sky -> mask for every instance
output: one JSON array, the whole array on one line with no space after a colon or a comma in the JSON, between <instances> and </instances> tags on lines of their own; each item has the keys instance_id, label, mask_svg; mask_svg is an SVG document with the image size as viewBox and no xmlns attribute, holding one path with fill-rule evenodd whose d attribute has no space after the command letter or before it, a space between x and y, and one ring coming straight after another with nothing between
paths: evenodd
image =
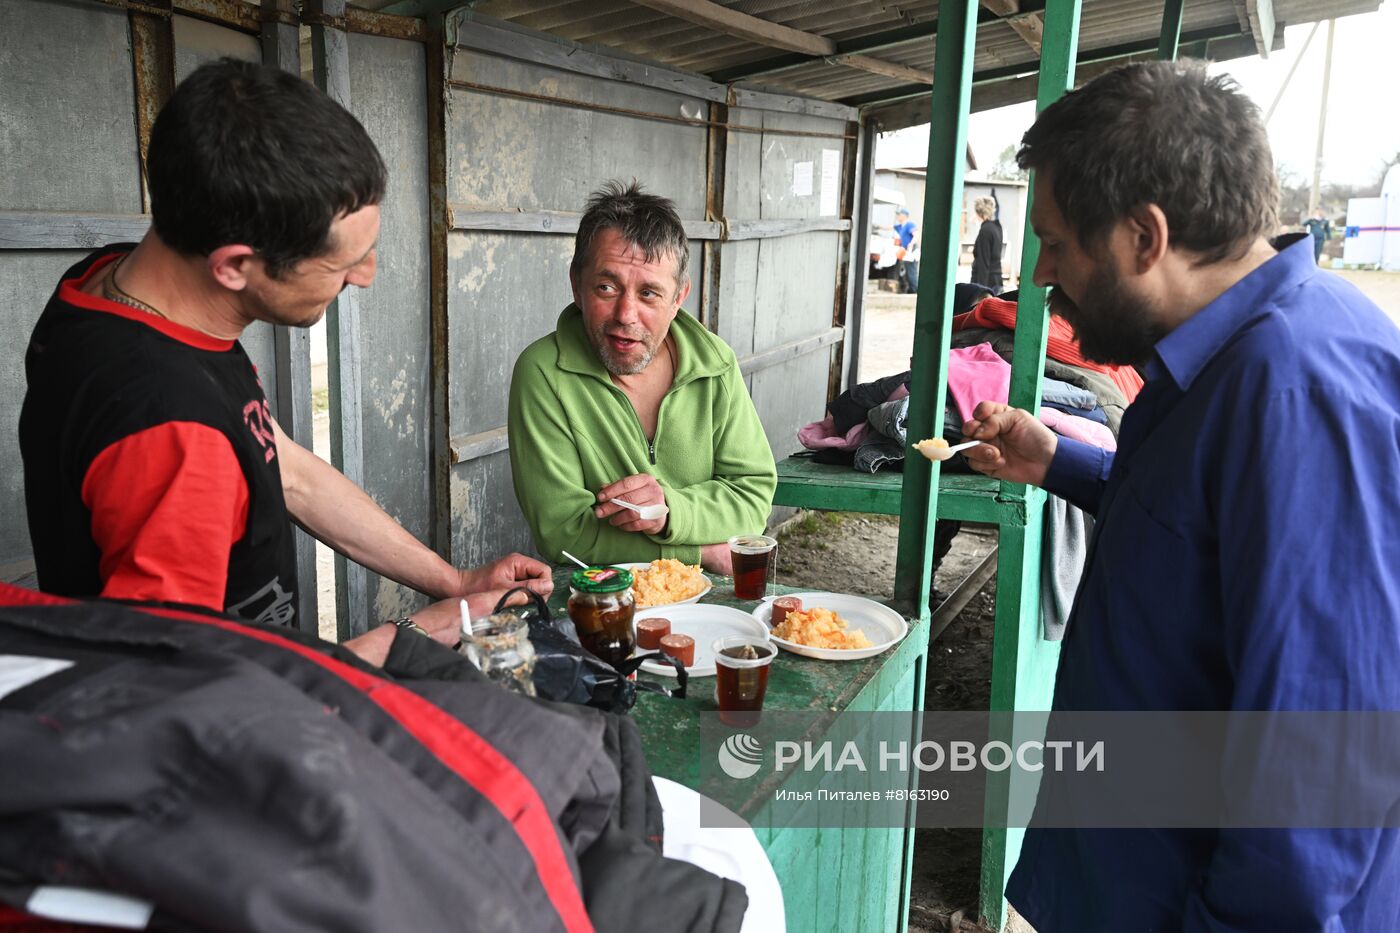
<instances>
[{"instance_id":1,"label":"sky","mask_svg":"<svg viewBox=\"0 0 1400 933\"><path fill-rule=\"evenodd\" d=\"M1377 12L1341 18L1336 23L1322 171L1322 183L1368 183L1376 178L1385 159L1400 151L1400 8L1400 0L1385 0ZM1294 62L1303 57L1268 126L1275 157L1281 169L1310 182L1313 169L1327 34L1325 21L1304 50L1312 24L1286 27L1284 49L1274 51L1267 60L1254 57L1212 64L1211 72L1231 74L1262 111L1267 112ZM981 168L990 168L1005 147L1016 143L1035 115L1032 102L971 115L968 138ZM928 125L882 136L877 152L877 167L923 165L927 156Z\"/></svg>"}]
</instances>

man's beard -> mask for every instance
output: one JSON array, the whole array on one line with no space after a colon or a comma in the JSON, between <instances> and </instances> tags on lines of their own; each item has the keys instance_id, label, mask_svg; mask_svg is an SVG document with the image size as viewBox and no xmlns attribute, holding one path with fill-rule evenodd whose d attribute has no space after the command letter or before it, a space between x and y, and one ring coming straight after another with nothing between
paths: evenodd
<instances>
[{"instance_id":1,"label":"man's beard","mask_svg":"<svg viewBox=\"0 0 1400 933\"><path fill-rule=\"evenodd\" d=\"M1135 365L1149 359L1155 345L1168 331L1157 319L1149 303L1128 293L1116 271L1110 267L1097 271L1091 277L1080 302L1076 303L1058 286L1053 288L1047 298L1050 311L1071 324L1082 355L1089 361L1102 364Z\"/></svg>"},{"instance_id":2,"label":"man's beard","mask_svg":"<svg viewBox=\"0 0 1400 933\"><path fill-rule=\"evenodd\" d=\"M603 324L587 330L588 336L600 360L609 373L615 376L637 375L649 366L655 356L657 348L652 334L643 328L616 330L612 335L640 342L640 356L634 355L638 352L633 349L633 355L623 358L619 358L608 341L609 332L607 324Z\"/></svg>"}]
</instances>

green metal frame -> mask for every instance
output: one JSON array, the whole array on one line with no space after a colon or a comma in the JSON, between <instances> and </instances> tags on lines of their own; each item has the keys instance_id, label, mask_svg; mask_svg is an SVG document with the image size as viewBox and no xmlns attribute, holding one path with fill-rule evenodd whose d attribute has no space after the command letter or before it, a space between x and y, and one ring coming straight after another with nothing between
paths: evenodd
<instances>
[{"instance_id":1,"label":"green metal frame","mask_svg":"<svg viewBox=\"0 0 1400 933\"><path fill-rule=\"evenodd\" d=\"M1166 0L1164 8L1162 25L1157 55L1158 59L1175 61L1178 55L1185 0Z\"/></svg>"}]
</instances>

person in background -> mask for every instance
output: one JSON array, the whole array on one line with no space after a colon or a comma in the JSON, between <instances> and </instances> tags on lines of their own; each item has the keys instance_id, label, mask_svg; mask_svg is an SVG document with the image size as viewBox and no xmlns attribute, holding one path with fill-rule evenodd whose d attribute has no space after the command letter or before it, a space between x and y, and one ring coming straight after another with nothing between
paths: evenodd
<instances>
[{"instance_id":1,"label":"person in background","mask_svg":"<svg viewBox=\"0 0 1400 933\"><path fill-rule=\"evenodd\" d=\"M40 589L50 594L186 604L221 611L252 623L291 626L297 623L292 521L347 558L441 602L346 641L346 648L381 666L397 636L425 634L450 645L459 639L459 597L468 597L474 615L489 612L503 592L520 584L547 595L553 587L548 566L517 553L477 569L456 569L411 535L341 472L286 436L272 415L257 373L238 339L255 321L310 328L345 287L367 288L373 283L386 169L371 139L353 116L308 82L277 69L226 59L202 66L180 84L154 123L148 159L153 225L140 243L105 246L67 270L34 328L26 356L27 389L18 426L29 523Z\"/></svg>"},{"instance_id":2,"label":"person in background","mask_svg":"<svg viewBox=\"0 0 1400 933\"><path fill-rule=\"evenodd\" d=\"M1319 262L1326 241L1331 238L1332 230L1330 222L1326 217L1323 209L1319 207L1314 212L1314 216L1306 220L1302 225L1311 236L1313 241L1315 263Z\"/></svg>"},{"instance_id":3,"label":"person in background","mask_svg":"<svg viewBox=\"0 0 1400 933\"><path fill-rule=\"evenodd\" d=\"M1279 195L1269 139L1257 108L1228 76L1210 76L1203 61L1136 63L1107 73L1045 108L1024 138L1017 163L1036 173L1030 222L1042 242L1033 281L1052 288L1048 310L1070 321L1085 357L1103 363L1143 364L1148 381L1124 415L1116 454L1054 434L1029 412L983 401L963 431L983 443L965 455L975 470L1007 482L1037 484L1096 515L1094 536L1059 656L1054 711L1400 711L1400 330L1349 282L1317 268L1302 233L1274 245ZM1400 830L1345 823L1346 828L1100 828L1090 813L1085 827L1053 828L1031 821L1005 896L1039 933L1124 930L1251 931L1395 930L1400 916ZM1236 799L1313 797L1316 789L1277 756L1262 758L1240 744L1216 782ZM1073 787L1047 767L1039 789L1039 807L1069 798ZM1293 748L1294 762L1323 757L1312 748Z\"/></svg>"},{"instance_id":4,"label":"person in background","mask_svg":"<svg viewBox=\"0 0 1400 933\"><path fill-rule=\"evenodd\" d=\"M1002 266L1003 232L1000 222L996 219L997 205L993 198L984 196L976 199L973 210L981 222L974 244L971 274L971 283L988 287L994 295L1001 293L1003 281Z\"/></svg>"},{"instance_id":5,"label":"person in background","mask_svg":"<svg viewBox=\"0 0 1400 933\"><path fill-rule=\"evenodd\" d=\"M919 277L919 248L921 239L919 226L910 220L910 212L905 208L899 208L896 212L896 221L894 229L900 247L905 251L903 256L899 261L899 277L903 285L903 293L917 293Z\"/></svg>"},{"instance_id":6,"label":"person in background","mask_svg":"<svg viewBox=\"0 0 1400 933\"><path fill-rule=\"evenodd\" d=\"M688 239L671 201L613 180L590 196L577 233L570 275L574 301L560 313L555 331L532 343L516 361L509 394L509 447L515 493L541 554L560 562L565 550L585 561L615 563L671 558L730 574L729 537L764 531L777 481L773 455L732 349L680 307L690 292ZM611 499L642 506L663 505L669 510L659 518L644 518Z\"/></svg>"}]
</instances>

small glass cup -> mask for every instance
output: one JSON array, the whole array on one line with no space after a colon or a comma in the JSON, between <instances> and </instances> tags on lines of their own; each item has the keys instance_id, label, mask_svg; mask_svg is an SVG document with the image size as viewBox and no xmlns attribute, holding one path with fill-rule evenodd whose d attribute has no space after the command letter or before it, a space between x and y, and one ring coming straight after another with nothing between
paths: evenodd
<instances>
[{"instance_id":1,"label":"small glass cup","mask_svg":"<svg viewBox=\"0 0 1400 933\"><path fill-rule=\"evenodd\" d=\"M759 600L765 597L773 576L775 566L777 539L766 535L738 535L729 539L733 569L734 591L736 598L746 600Z\"/></svg>"},{"instance_id":2,"label":"small glass cup","mask_svg":"<svg viewBox=\"0 0 1400 933\"><path fill-rule=\"evenodd\" d=\"M535 651L529 637L529 626L526 620L512 614L499 614L472 621L470 634L463 632L461 651L490 679L507 689L532 697L536 695L533 679Z\"/></svg>"},{"instance_id":3,"label":"small glass cup","mask_svg":"<svg viewBox=\"0 0 1400 933\"><path fill-rule=\"evenodd\" d=\"M713 644L716 667L716 701L720 711L720 719L727 725L741 727L752 726L760 720L771 663L778 651L772 642L760 636L734 635L718 639Z\"/></svg>"}]
</instances>

